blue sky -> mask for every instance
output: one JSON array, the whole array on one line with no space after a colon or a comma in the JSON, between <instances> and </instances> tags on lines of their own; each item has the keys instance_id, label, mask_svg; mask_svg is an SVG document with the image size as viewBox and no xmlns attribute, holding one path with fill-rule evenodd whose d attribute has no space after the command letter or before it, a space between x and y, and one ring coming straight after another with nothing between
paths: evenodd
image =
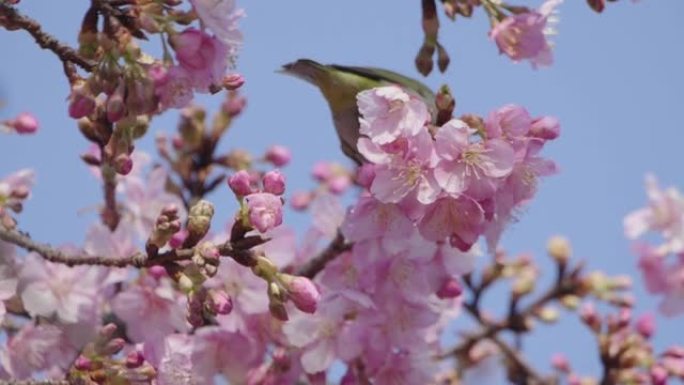
<instances>
[{"instance_id":1,"label":"blue sky","mask_svg":"<svg viewBox=\"0 0 684 385\"><path fill-rule=\"evenodd\" d=\"M560 165L560 174L546 180L519 222L507 231L502 244L512 253L533 252L541 261L547 237L559 233L571 238L576 255L593 267L612 273L636 274L635 260L622 233L622 216L644 204L643 175L651 171L665 184L684 188L684 178L679 157L684 136L684 124L678 114L684 101L684 24L679 21L684 8L682 0L644 0L637 3L625 0L608 5L603 15L594 14L583 1L568 1L561 6L554 67L535 71L527 63L514 64L500 54L487 36L488 26L485 15L479 11L472 20L459 19L455 24L442 17L441 40L453 59L447 74L434 73L424 81L434 88L449 83L458 102L457 113L484 113L511 101L526 106L533 115L553 114L561 119L563 136L544 151ZM245 75L248 106L225 141L222 148L244 148L259 154L271 143L287 144L294 152L294 162L286 169L290 190L310 187L309 170L317 159L345 161L338 148L327 107L315 87L274 72L283 64L304 56L328 63L383 66L418 78L412 62L422 40L418 1L361 0L335 1L242 1L248 15L242 23L246 43L237 68ZM35 137L1 136L0 141L0 176L23 167L34 167L38 174L37 186L20 222L35 238L52 242L81 242L86 225L96 219L94 208L102 201L100 187L77 156L88 147L66 112L67 84L57 59L34 44L26 33L0 31L0 98L8 102L0 111L0 120L25 110L35 113L43 125ZM597 369L597 358L587 353L586 344L593 343L588 333L573 320L556 327L544 327L524 345L538 365L546 369L549 355L558 350L568 351L571 360L588 373ZM24 0L19 8L42 22L45 29L74 46L79 21L87 5L85 1L48 2ZM658 346L683 340L676 320L659 320ZM224 192L212 196L224 218L234 209L230 194ZM658 302L645 295L639 279L635 280L640 310L653 310ZM153 123L152 132L173 130L177 114L173 112ZM221 98L201 98L210 109L215 109ZM290 215L287 221L302 229L303 217ZM152 150L152 134L139 147ZM492 298L491 307L502 306L504 298Z\"/></svg>"}]
</instances>

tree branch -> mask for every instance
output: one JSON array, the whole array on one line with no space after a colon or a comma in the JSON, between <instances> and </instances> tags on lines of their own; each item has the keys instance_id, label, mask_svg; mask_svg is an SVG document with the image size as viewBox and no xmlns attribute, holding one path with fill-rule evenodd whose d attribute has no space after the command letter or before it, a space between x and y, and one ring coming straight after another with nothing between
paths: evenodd
<instances>
[{"instance_id":1,"label":"tree branch","mask_svg":"<svg viewBox=\"0 0 684 385\"><path fill-rule=\"evenodd\" d=\"M296 271L296 275L309 278L313 278L331 261L341 253L351 250L352 244L346 242L340 231L336 237L322 252Z\"/></svg>"},{"instance_id":2,"label":"tree branch","mask_svg":"<svg viewBox=\"0 0 684 385\"><path fill-rule=\"evenodd\" d=\"M40 24L36 21L19 13L14 7L6 4L0 4L0 25L10 31L20 29L27 31L41 48L50 50L54 53L64 62L72 62L90 73L93 69L95 64L79 55L77 51L61 42L54 37L42 30Z\"/></svg>"}]
</instances>

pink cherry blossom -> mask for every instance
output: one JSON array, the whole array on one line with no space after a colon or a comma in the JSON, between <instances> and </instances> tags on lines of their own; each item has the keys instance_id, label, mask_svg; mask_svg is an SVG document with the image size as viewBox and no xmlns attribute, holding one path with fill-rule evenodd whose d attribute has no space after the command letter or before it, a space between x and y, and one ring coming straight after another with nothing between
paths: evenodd
<instances>
[{"instance_id":1,"label":"pink cherry blossom","mask_svg":"<svg viewBox=\"0 0 684 385\"><path fill-rule=\"evenodd\" d=\"M433 168L437 159L435 153L434 145L431 135L424 129L420 129L416 135L408 139L402 138L390 144L381 147L363 138L359 140L359 151L369 160L377 164L375 168L375 177L371 185L370 191L380 202L391 203L398 203L410 194L415 194L417 201L423 204L433 203L441 191L433 174Z\"/></svg>"},{"instance_id":2,"label":"pink cherry blossom","mask_svg":"<svg viewBox=\"0 0 684 385\"><path fill-rule=\"evenodd\" d=\"M220 84L227 69L227 64L228 47L221 41L215 37L212 37L201 31L193 28L188 28L179 34L172 36L171 43L176 53L176 57L180 65L187 73L194 87L198 90L203 92L207 92L212 84Z\"/></svg>"},{"instance_id":3,"label":"pink cherry blossom","mask_svg":"<svg viewBox=\"0 0 684 385\"><path fill-rule=\"evenodd\" d=\"M539 10L511 15L495 25L489 35L496 43L501 53L504 53L516 62L527 59L531 62L534 67L551 65L553 61L551 47L547 39L549 25L548 21L555 9L563 0L546 0Z\"/></svg>"},{"instance_id":4,"label":"pink cherry blossom","mask_svg":"<svg viewBox=\"0 0 684 385\"><path fill-rule=\"evenodd\" d=\"M192 91L193 85L190 75L185 69L179 66L172 66L168 68L161 65L153 65L149 71L150 77L152 78L155 89L155 94L159 100L159 104L160 110L165 110L169 108L182 108L188 105L193 97Z\"/></svg>"},{"instance_id":5,"label":"pink cherry blossom","mask_svg":"<svg viewBox=\"0 0 684 385\"><path fill-rule=\"evenodd\" d=\"M431 120L426 106L420 99L396 86L386 86L360 92L357 96L359 111L361 115L360 122L360 133L369 137L374 143L387 144L401 137L414 136L422 130L426 122Z\"/></svg>"},{"instance_id":6,"label":"pink cherry blossom","mask_svg":"<svg viewBox=\"0 0 684 385\"><path fill-rule=\"evenodd\" d=\"M26 258L20 270L18 291L27 312L33 316L39 316L50 317L56 315L63 323L72 323L92 321L95 310L100 300L98 296L106 283L104 279L108 274L108 270L95 266L83 266L69 267L62 264L47 262L35 253L29 253Z\"/></svg>"},{"instance_id":7,"label":"pink cherry blossom","mask_svg":"<svg viewBox=\"0 0 684 385\"><path fill-rule=\"evenodd\" d=\"M17 275L15 259L15 247L12 245L3 241L0 241L0 323L3 320L6 312L4 301L9 299L16 294L17 284Z\"/></svg>"},{"instance_id":8,"label":"pink cherry blossom","mask_svg":"<svg viewBox=\"0 0 684 385\"><path fill-rule=\"evenodd\" d=\"M273 228L282 224L282 201L278 196L268 193L254 193L245 197L245 200L251 225L255 227L260 232L264 233Z\"/></svg>"},{"instance_id":9,"label":"pink cherry blossom","mask_svg":"<svg viewBox=\"0 0 684 385\"><path fill-rule=\"evenodd\" d=\"M629 238L634 239L644 234L649 231L655 231L660 233L663 237L665 241L662 246L669 252L678 253L684 251L684 199L676 189L672 188L665 190L661 190L654 176L648 175L646 178L646 188L649 202L647 207L635 211L627 215L624 220L624 225L625 233Z\"/></svg>"},{"instance_id":10,"label":"pink cherry blossom","mask_svg":"<svg viewBox=\"0 0 684 385\"><path fill-rule=\"evenodd\" d=\"M439 185L447 192L455 197L465 193L476 199L490 198L495 192L498 184L502 178L510 174L513 168L514 153L512 147L506 142L500 139L490 139L485 142L471 142L470 136L476 132L469 128L466 123L459 120L452 120L440 128L435 136L436 144L436 151L441 159L435 169L434 175Z\"/></svg>"},{"instance_id":11,"label":"pink cherry blossom","mask_svg":"<svg viewBox=\"0 0 684 385\"><path fill-rule=\"evenodd\" d=\"M0 360L3 367L13 378L20 379L30 378L35 373L50 371L54 374L61 374L66 371L77 353L78 349L65 340L63 332L60 328L54 325L47 324L35 325L29 322L16 334L8 338L6 355Z\"/></svg>"},{"instance_id":12,"label":"pink cherry blossom","mask_svg":"<svg viewBox=\"0 0 684 385\"><path fill-rule=\"evenodd\" d=\"M197 13L203 25L216 35L227 48L228 62L233 63L242 44L242 34L238 28L238 21L246 15L243 9L236 9L235 0L191 0L193 7Z\"/></svg>"},{"instance_id":13,"label":"pink cherry blossom","mask_svg":"<svg viewBox=\"0 0 684 385\"><path fill-rule=\"evenodd\" d=\"M462 197L457 199L449 198L443 198L437 201L428 207L424 216L418 225L421 233L426 239L436 241L442 241L449 236L451 243L461 251L468 251L477 240L483 229L484 221L484 212L481 206L475 201L466 197Z\"/></svg>"},{"instance_id":14,"label":"pink cherry blossom","mask_svg":"<svg viewBox=\"0 0 684 385\"><path fill-rule=\"evenodd\" d=\"M171 280L167 278L155 279L150 276L141 276L138 281L131 284L113 299L112 308L115 314L127 324L127 335L137 342L143 342L158 343L167 336L175 332L182 332L187 330L186 317L186 311L180 299L180 294L172 286Z\"/></svg>"}]
</instances>

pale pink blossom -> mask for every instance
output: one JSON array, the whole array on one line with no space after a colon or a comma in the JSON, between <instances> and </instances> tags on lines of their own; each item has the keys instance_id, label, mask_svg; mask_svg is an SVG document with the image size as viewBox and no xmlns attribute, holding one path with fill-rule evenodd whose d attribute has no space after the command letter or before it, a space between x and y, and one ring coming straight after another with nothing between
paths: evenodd
<instances>
[{"instance_id":1,"label":"pale pink blossom","mask_svg":"<svg viewBox=\"0 0 684 385\"><path fill-rule=\"evenodd\" d=\"M443 198L437 201L428 207L424 216L418 225L420 232L426 239L436 241L444 241L448 236L450 243L462 251L468 251L477 240L483 230L484 220L484 212L481 206L475 201L466 197L462 197L457 199L449 198Z\"/></svg>"},{"instance_id":2,"label":"pale pink blossom","mask_svg":"<svg viewBox=\"0 0 684 385\"><path fill-rule=\"evenodd\" d=\"M260 232L264 233L282 224L282 200L278 196L268 193L254 193L245 197L245 201L247 206L249 219L252 226Z\"/></svg>"},{"instance_id":3,"label":"pale pink blossom","mask_svg":"<svg viewBox=\"0 0 684 385\"><path fill-rule=\"evenodd\" d=\"M380 147L362 137L359 141L359 151L370 161L376 163L375 174L370 190L375 197L382 202L389 203L397 203L411 194L416 198L410 198L424 204L428 204L434 202L441 191L433 174L433 168L437 159L432 138L426 130L421 128L417 134L409 139L401 138L390 144Z\"/></svg>"},{"instance_id":4,"label":"pale pink blossom","mask_svg":"<svg viewBox=\"0 0 684 385\"><path fill-rule=\"evenodd\" d=\"M132 283L115 297L112 303L112 309L117 316L127 324L127 335L136 342L160 343L166 336L176 332L185 332L188 328L186 322L186 310L180 300L181 294L173 288L171 280L167 278L155 279L150 276L142 276Z\"/></svg>"},{"instance_id":5,"label":"pale pink blossom","mask_svg":"<svg viewBox=\"0 0 684 385\"><path fill-rule=\"evenodd\" d=\"M34 182L35 174L31 169L22 169L11 174L0 180L0 213L2 213L2 208L5 207L15 210L21 207L21 202L30 197L30 192Z\"/></svg>"},{"instance_id":6,"label":"pale pink blossom","mask_svg":"<svg viewBox=\"0 0 684 385\"><path fill-rule=\"evenodd\" d=\"M196 347L195 336L180 334L173 334L165 337L163 354L158 366L157 385L214 385L213 379L215 372L215 367L209 363L199 362L195 356Z\"/></svg>"},{"instance_id":7,"label":"pale pink blossom","mask_svg":"<svg viewBox=\"0 0 684 385\"><path fill-rule=\"evenodd\" d=\"M553 61L552 54L552 47L546 37L554 33L549 26L549 21L555 21L552 14L556 8L563 0L546 0L539 10L511 15L496 24L490 32L490 36L496 43L500 51L510 57L515 62L526 59L530 61L534 67L551 65Z\"/></svg>"},{"instance_id":8,"label":"pale pink blossom","mask_svg":"<svg viewBox=\"0 0 684 385\"><path fill-rule=\"evenodd\" d=\"M424 102L417 97L396 86L386 86L360 92L357 96L357 102L361 116L360 121L360 133L369 137L374 143L387 144L401 137L414 136L424 128L426 122L431 120L428 110Z\"/></svg>"},{"instance_id":9,"label":"pale pink blossom","mask_svg":"<svg viewBox=\"0 0 684 385\"><path fill-rule=\"evenodd\" d=\"M362 339L361 330L345 319L345 315L355 312L359 305L354 303L343 297L336 296L325 298L320 304L319 309L315 315L299 313L292 315L290 320L283 327L283 332L292 346L304 349L301 358L302 367L308 373L316 373L327 370L336 358L350 360L362 352Z\"/></svg>"},{"instance_id":10,"label":"pale pink blossom","mask_svg":"<svg viewBox=\"0 0 684 385\"><path fill-rule=\"evenodd\" d=\"M203 92L207 92L212 84L220 84L227 69L227 64L228 47L220 40L194 28L189 28L178 34L172 36L171 43L176 53L176 57L180 66L185 70L193 85L196 89Z\"/></svg>"},{"instance_id":11,"label":"pale pink blossom","mask_svg":"<svg viewBox=\"0 0 684 385\"><path fill-rule=\"evenodd\" d=\"M193 84L188 71L179 66L172 66L168 68L160 64L151 66L149 73L152 79L155 89L155 94L159 100L159 106L160 110L165 110L169 108L182 108L188 105L193 97L192 89Z\"/></svg>"},{"instance_id":12,"label":"pale pink blossom","mask_svg":"<svg viewBox=\"0 0 684 385\"><path fill-rule=\"evenodd\" d=\"M0 240L0 323L4 318L6 311L4 301L9 299L16 294L17 284L18 283L15 259L15 246Z\"/></svg>"},{"instance_id":13,"label":"pale pink blossom","mask_svg":"<svg viewBox=\"0 0 684 385\"><path fill-rule=\"evenodd\" d=\"M7 345L7 351L0 360L6 371L15 379L24 379L29 378L36 373L49 371L54 374L65 372L78 352L77 348L69 344L59 327L47 324L36 325L28 322L19 332L8 338Z\"/></svg>"},{"instance_id":14,"label":"pale pink blossom","mask_svg":"<svg viewBox=\"0 0 684 385\"><path fill-rule=\"evenodd\" d=\"M475 132L462 121L458 120L451 120L438 129L435 139L436 143L435 147L440 160L434 171L435 178L440 186L455 198L464 193L476 199L483 199L491 197L495 192L498 185L503 178L510 174L513 168L514 156L513 148L503 140L494 138L483 142L472 142L471 137Z\"/></svg>"},{"instance_id":15,"label":"pale pink blossom","mask_svg":"<svg viewBox=\"0 0 684 385\"><path fill-rule=\"evenodd\" d=\"M632 239L639 237L649 231L654 231L660 233L665 241L662 246L666 252L678 253L684 251L684 199L679 192L674 188L670 188L663 190L659 188L656 178L651 175L647 175L646 180L646 189L648 197L648 203L647 207L637 210L627 215L624 220L624 224L625 234Z\"/></svg>"},{"instance_id":16,"label":"pale pink blossom","mask_svg":"<svg viewBox=\"0 0 684 385\"><path fill-rule=\"evenodd\" d=\"M242 44L243 37L238 27L238 21L245 16L244 10L235 7L235 0L190 0L203 25L217 36L227 48L227 58L230 64L234 63L238 52Z\"/></svg>"},{"instance_id":17,"label":"pale pink blossom","mask_svg":"<svg viewBox=\"0 0 684 385\"><path fill-rule=\"evenodd\" d=\"M41 257L34 253L29 253L26 258L19 273L19 286L18 291L27 312L33 316L41 316L48 317L57 316L59 320L65 323L72 323L92 321L95 309L100 302L99 296L103 287L106 283L105 279L108 274L108 270L95 266L81 266L69 267L63 264L47 262Z\"/></svg>"},{"instance_id":18,"label":"pale pink blossom","mask_svg":"<svg viewBox=\"0 0 684 385\"><path fill-rule=\"evenodd\" d=\"M397 205L388 203L383 203L371 197L362 197L350 211L343 225L342 230L345 236L352 241L357 241L375 238L384 237L391 239L403 239L408 238L413 231L413 224L400 209Z\"/></svg>"}]
</instances>

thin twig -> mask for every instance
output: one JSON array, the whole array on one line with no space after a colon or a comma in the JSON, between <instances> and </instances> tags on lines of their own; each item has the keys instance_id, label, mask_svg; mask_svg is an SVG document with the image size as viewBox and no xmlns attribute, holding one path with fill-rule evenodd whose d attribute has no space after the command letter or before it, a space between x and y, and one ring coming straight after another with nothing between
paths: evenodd
<instances>
[{"instance_id":1,"label":"thin twig","mask_svg":"<svg viewBox=\"0 0 684 385\"><path fill-rule=\"evenodd\" d=\"M65 44L61 42L43 30L38 22L28 17L21 14L12 6L5 4L0 4L0 25L9 30L14 30L21 29L27 31L41 48L50 50L54 53L64 62L70 62L75 64L87 71L91 72L94 68L95 64L79 55L77 51Z\"/></svg>"}]
</instances>

